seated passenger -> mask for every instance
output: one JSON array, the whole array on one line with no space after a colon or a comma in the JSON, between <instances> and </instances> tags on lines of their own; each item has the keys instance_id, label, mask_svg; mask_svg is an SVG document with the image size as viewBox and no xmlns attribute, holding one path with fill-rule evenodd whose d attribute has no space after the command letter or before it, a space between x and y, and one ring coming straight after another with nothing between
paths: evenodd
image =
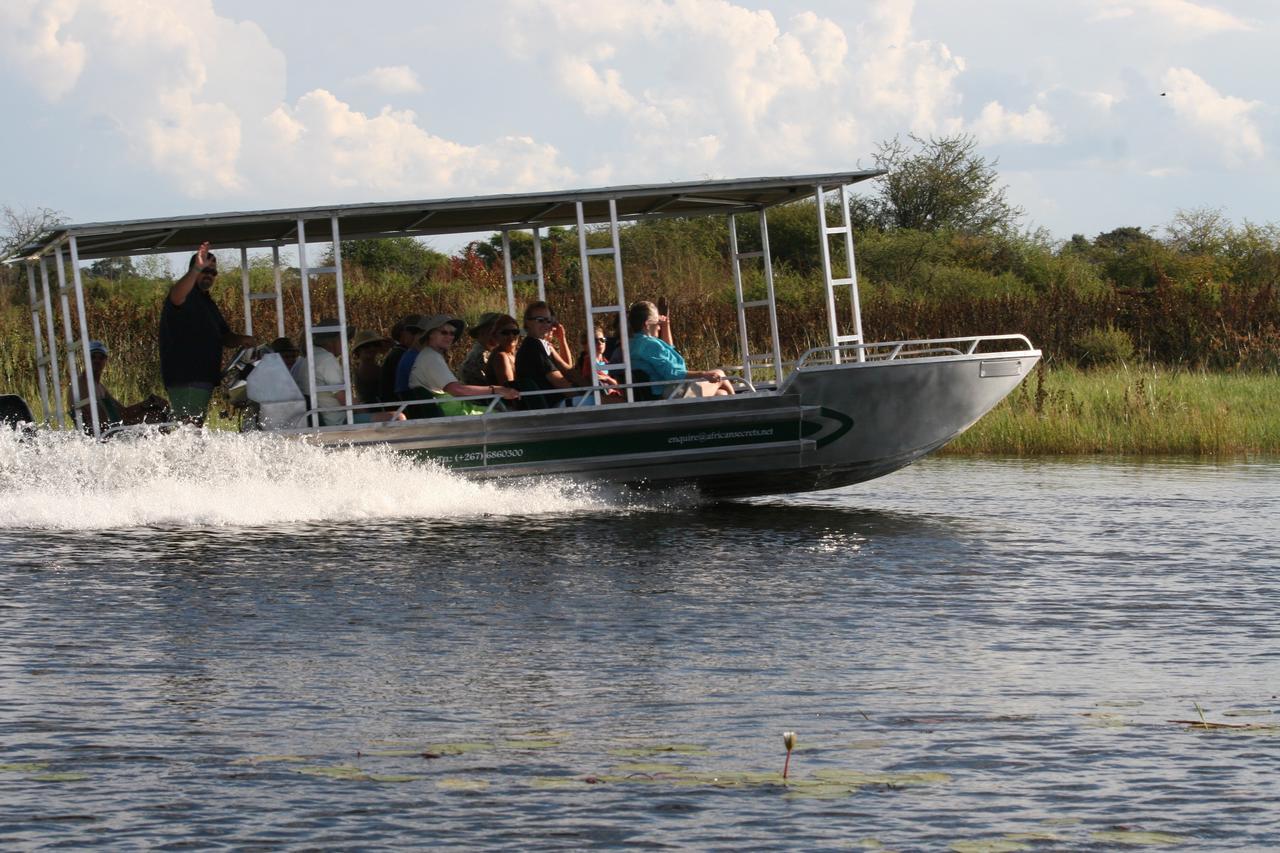
<instances>
[{"instance_id":1,"label":"seated passenger","mask_svg":"<svg viewBox=\"0 0 1280 853\"><path fill-rule=\"evenodd\" d=\"M341 337L338 331L313 333L313 352L315 360L315 382L317 387L344 384L343 370L338 357L341 353ZM315 400L311 401L311 409L324 409L319 414L321 426L346 425L346 413L341 408L348 405L345 390L329 391L317 391ZM307 357L301 356L294 364L290 372L295 382L304 396L310 395ZM404 416L397 413L381 412L371 413L366 410L353 413L353 420L359 424L374 421L403 420ZM338 325L336 318L325 318L316 325L330 327Z\"/></svg>"},{"instance_id":2,"label":"seated passenger","mask_svg":"<svg viewBox=\"0 0 1280 853\"><path fill-rule=\"evenodd\" d=\"M95 340L90 342L89 348L96 389L99 423L102 427L148 423L163 423L171 419L168 403L164 399L153 394L137 404L126 407L115 398L103 383L103 374L107 366L109 356L108 347L101 341ZM92 416L90 410L87 372L82 371L78 379L79 396L81 401L79 409L85 429L92 430ZM74 409L71 413L74 419Z\"/></svg>"},{"instance_id":3,"label":"seated passenger","mask_svg":"<svg viewBox=\"0 0 1280 853\"><path fill-rule=\"evenodd\" d=\"M459 378L465 383L476 385L487 384L485 369L491 352L498 342L494 337L495 323L504 315L494 312L485 312L468 332L475 341L458 369Z\"/></svg>"},{"instance_id":4,"label":"seated passenger","mask_svg":"<svg viewBox=\"0 0 1280 853\"><path fill-rule=\"evenodd\" d=\"M683 358L670 342L671 334L669 320L660 314L654 303L642 301L632 304L628 311L628 327L630 331L628 342L633 371L644 371L652 382L664 380L705 380L693 382L687 392L694 396L710 396L733 395L734 389L722 370L689 371ZM670 386L653 386L656 392L664 396L674 389Z\"/></svg>"},{"instance_id":5,"label":"seated passenger","mask_svg":"<svg viewBox=\"0 0 1280 853\"><path fill-rule=\"evenodd\" d=\"M379 393L380 399L389 402L401 399L397 388L398 368L403 356L411 349L422 331L421 326L426 318L421 315L408 315L393 325L390 336L395 343L382 360ZM407 389L408 369L406 368L404 378Z\"/></svg>"},{"instance_id":6,"label":"seated passenger","mask_svg":"<svg viewBox=\"0 0 1280 853\"><path fill-rule=\"evenodd\" d=\"M286 367L291 370L300 355L300 351L289 337L280 337L271 342L269 348L274 352L280 355Z\"/></svg>"},{"instance_id":7,"label":"seated passenger","mask_svg":"<svg viewBox=\"0 0 1280 853\"><path fill-rule=\"evenodd\" d=\"M380 391L381 367L381 360L391 347L392 340L371 330L359 330L355 336L352 346L352 384L356 400L361 403L371 403L382 402Z\"/></svg>"},{"instance_id":8,"label":"seated passenger","mask_svg":"<svg viewBox=\"0 0 1280 853\"><path fill-rule=\"evenodd\" d=\"M575 380L584 387L593 385L592 373L598 378L599 384L606 389L604 399L607 403L623 399L623 393L615 387L618 383L606 370L609 363L605 357L605 350L608 342L601 327L597 326L584 337L586 346L579 356L578 364L575 370Z\"/></svg>"},{"instance_id":9,"label":"seated passenger","mask_svg":"<svg viewBox=\"0 0 1280 853\"><path fill-rule=\"evenodd\" d=\"M511 388L515 388L515 363L517 346L520 339L520 327L512 316L502 314L494 321L493 336L497 342L489 354L485 372L485 383Z\"/></svg>"},{"instance_id":10,"label":"seated passenger","mask_svg":"<svg viewBox=\"0 0 1280 853\"><path fill-rule=\"evenodd\" d=\"M516 385L525 390L547 391L575 387L570 377L573 371L564 329L558 322L545 302L535 302L527 307L524 314L526 336L517 351L515 361ZM559 395L540 394L526 399L527 404L538 408L559 405L564 399Z\"/></svg>"},{"instance_id":11,"label":"seated passenger","mask_svg":"<svg viewBox=\"0 0 1280 853\"><path fill-rule=\"evenodd\" d=\"M517 390L495 384L477 385L460 382L449 368L445 357L463 329L462 321L446 315L437 315L426 321L423 335L420 339L420 351L414 363L409 382L409 390L423 389L436 396L465 397L495 395L506 401L516 400L521 396ZM450 410L446 408L446 414L463 413L460 409Z\"/></svg>"}]
</instances>

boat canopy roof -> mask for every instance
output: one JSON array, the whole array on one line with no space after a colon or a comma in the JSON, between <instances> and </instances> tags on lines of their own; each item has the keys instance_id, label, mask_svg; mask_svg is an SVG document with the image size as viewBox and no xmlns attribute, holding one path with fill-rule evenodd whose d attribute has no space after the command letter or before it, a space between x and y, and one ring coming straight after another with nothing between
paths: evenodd
<instances>
[{"instance_id":1,"label":"boat canopy roof","mask_svg":"<svg viewBox=\"0 0 1280 853\"><path fill-rule=\"evenodd\" d=\"M298 222L302 220L308 242L328 242L331 234L329 219L340 217L343 240L464 233L577 224L576 202L583 203L583 221L590 224L610 221L609 200L616 201L618 220L710 215L752 211L811 197L819 186L830 189L880 176L884 171L873 169L837 173L630 185L526 194L511 194L297 208L66 225L38 237L14 253L11 260L34 259L58 250L70 237L75 237L79 259L193 251L206 239L217 248L269 247L298 241Z\"/></svg>"}]
</instances>

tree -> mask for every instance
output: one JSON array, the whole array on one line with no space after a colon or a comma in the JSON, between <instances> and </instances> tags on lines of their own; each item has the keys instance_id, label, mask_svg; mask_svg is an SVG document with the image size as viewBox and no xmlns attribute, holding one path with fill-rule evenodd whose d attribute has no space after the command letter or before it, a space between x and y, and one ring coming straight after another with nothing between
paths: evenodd
<instances>
[{"instance_id":1,"label":"tree","mask_svg":"<svg viewBox=\"0 0 1280 853\"><path fill-rule=\"evenodd\" d=\"M110 258L103 258L95 261L84 270L89 276L117 281L137 274L131 257L114 257Z\"/></svg>"},{"instance_id":2,"label":"tree","mask_svg":"<svg viewBox=\"0 0 1280 853\"><path fill-rule=\"evenodd\" d=\"M58 227L66 222L66 217L59 211L47 207L19 208L4 205L0 214L0 258L6 258L39 236Z\"/></svg>"},{"instance_id":3,"label":"tree","mask_svg":"<svg viewBox=\"0 0 1280 853\"><path fill-rule=\"evenodd\" d=\"M872 222L882 229L953 230L977 234L1009 232L1015 228L1024 211L1006 201L1006 187L1000 185L995 160L987 160L976 153L977 139L967 133L950 136L922 138L911 134L906 142L897 136L880 144L874 158L876 165L889 171L880 181L877 194L857 204L851 211L852 219Z\"/></svg>"},{"instance_id":4,"label":"tree","mask_svg":"<svg viewBox=\"0 0 1280 853\"><path fill-rule=\"evenodd\" d=\"M425 278L447 265L447 257L411 237L395 237L355 241L344 241L341 245L343 261L372 273L392 271L400 273L415 279ZM331 250L323 262L331 264L333 259Z\"/></svg>"}]
</instances>

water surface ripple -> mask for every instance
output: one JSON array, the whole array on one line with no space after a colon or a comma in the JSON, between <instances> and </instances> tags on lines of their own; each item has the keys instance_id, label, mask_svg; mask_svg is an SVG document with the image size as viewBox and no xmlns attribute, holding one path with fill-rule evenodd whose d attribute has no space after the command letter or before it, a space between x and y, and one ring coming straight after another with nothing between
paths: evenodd
<instances>
[{"instance_id":1,"label":"water surface ripple","mask_svg":"<svg viewBox=\"0 0 1280 853\"><path fill-rule=\"evenodd\" d=\"M163 521L142 526L76 529L74 500L60 529L13 520L0 528L0 844L7 848L82 847L574 847L992 849L1112 850L1129 840L1187 849L1260 849L1280 846L1280 464L974 461L929 460L875 483L807 496L704 507L613 501L603 497L543 494L531 515L511 495L491 501L467 484L465 512L437 496L426 515L358 514L330 496L310 519L304 493L289 519L261 526ZM800 733L791 788L739 773L779 773L784 729ZM1199 729L1169 720L1199 719L1255 728ZM367 477L345 499L358 505Z\"/></svg>"}]
</instances>

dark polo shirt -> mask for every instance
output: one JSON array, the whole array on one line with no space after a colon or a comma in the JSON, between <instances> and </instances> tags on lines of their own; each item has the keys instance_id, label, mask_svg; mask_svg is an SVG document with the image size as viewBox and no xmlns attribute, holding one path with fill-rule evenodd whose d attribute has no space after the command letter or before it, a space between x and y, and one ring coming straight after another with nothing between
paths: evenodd
<instances>
[{"instance_id":1,"label":"dark polo shirt","mask_svg":"<svg viewBox=\"0 0 1280 853\"><path fill-rule=\"evenodd\" d=\"M223 350L222 338L231 331L216 304L206 292L195 286L180 307L166 297L161 314L159 336L161 368L163 383L166 387L204 383L216 385L221 381Z\"/></svg>"}]
</instances>

